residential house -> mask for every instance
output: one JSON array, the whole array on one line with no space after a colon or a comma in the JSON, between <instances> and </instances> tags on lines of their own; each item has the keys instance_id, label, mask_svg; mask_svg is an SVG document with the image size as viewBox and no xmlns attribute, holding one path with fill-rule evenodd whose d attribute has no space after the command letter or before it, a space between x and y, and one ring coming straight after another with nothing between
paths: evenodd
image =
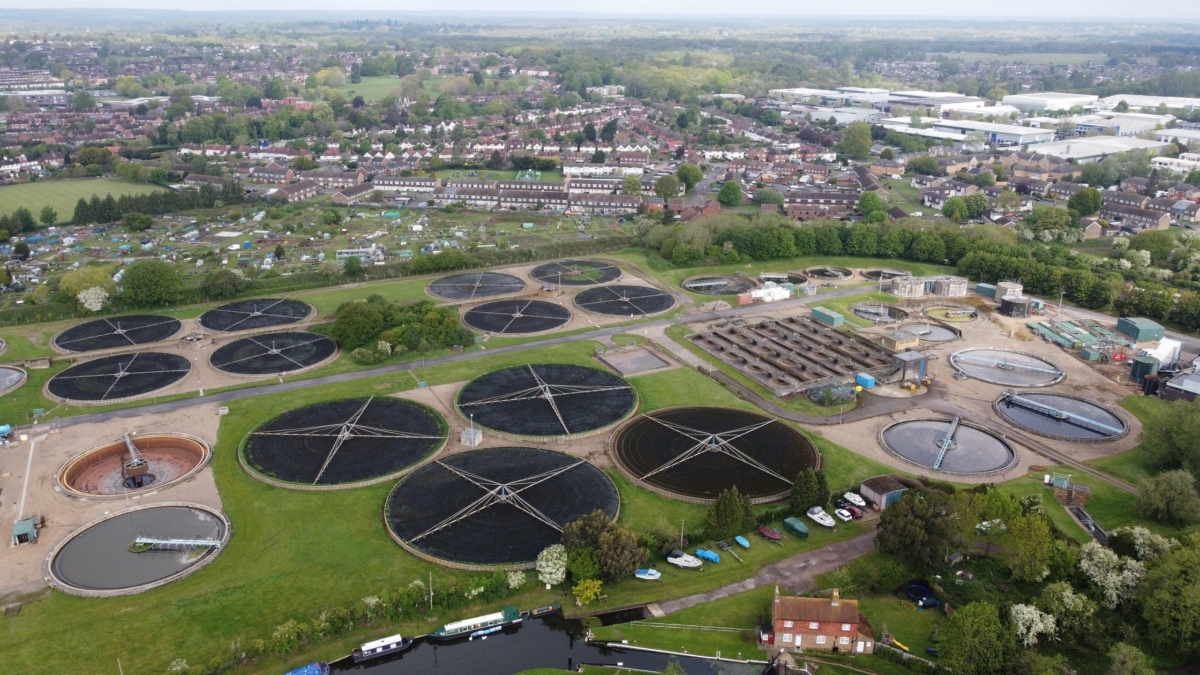
<instances>
[{"instance_id":1,"label":"residential house","mask_svg":"<svg viewBox=\"0 0 1200 675\"><path fill-rule=\"evenodd\" d=\"M1048 191L1052 183L1046 180L1030 178L1013 178L1010 182L1010 186L1017 192L1021 194L1039 195L1044 197L1048 195Z\"/></svg>"},{"instance_id":2,"label":"residential house","mask_svg":"<svg viewBox=\"0 0 1200 675\"><path fill-rule=\"evenodd\" d=\"M599 194L614 194L622 189L623 183L623 179L609 178L581 177L573 177L566 181L567 189L572 194L588 193Z\"/></svg>"},{"instance_id":3,"label":"residential house","mask_svg":"<svg viewBox=\"0 0 1200 675\"><path fill-rule=\"evenodd\" d=\"M565 192L566 188L565 183L561 181L499 181L495 186L502 191L508 190L523 191L540 191L554 193L558 193Z\"/></svg>"},{"instance_id":4,"label":"residential house","mask_svg":"<svg viewBox=\"0 0 1200 675\"><path fill-rule=\"evenodd\" d=\"M193 173L189 173L183 182L184 185L189 186L199 187L206 184L219 188L223 188L225 183L225 178L218 176L213 176Z\"/></svg>"},{"instance_id":5,"label":"residential house","mask_svg":"<svg viewBox=\"0 0 1200 675\"><path fill-rule=\"evenodd\" d=\"M771 624L773 633L764 636L764 641L778 649L801 651L824 651L849 654L869 654L874 652L874 638L868 622L860 615L857 600L841 599L838 588L833 589L829 598L818 597L814 598L781 596L777 586L772 606Z\"/></svg>"},{"instance_id":6,"label":"residential house","mask_svg":"<svg viewBox=\"0 0 1200 675\"><path fill-rule=\"evenodd\" d=\"M1098 219L1093 217L1094 218L1086 218L1081 220L1081 224L1083 224L1084 236L1085 239L1096 239L1103 236L1103 228Z\"/></svg>"},{"instance_id":7,"label":"residential house","mask_svg":"<svg viewBox=\"0 0 1200 675\"><path fill-rule=\"evenodd\" d=\"M569 194L562 190L555 192L539 190L521 189L499 189L499 204L501 208L512 208L527 209L531 208L557 210L565 210L570 205Z\"/></svg>"},{"instance_id":8,"label":"residential house","mask_svg":"<svg viewBox=\"0 0 1200 675\"><path fill-rule=\"evenodd\" d=\"M1107 205L1111 204L1132 207L1140 209L1145 209L1150 202L1150 198L1133 192L1115 191L1105 191L1103 194L1103 203Z\"/></svg>"},{"instance_id":9,"label":"residential house","mask_svg":"<svg viewBox=\"0 0 1200 675\"><path fill-rule=\"evenodd\" d=\"M317 194L319 186L314 181L301 181L294 184L275 190L270 197L287 203L292 203L313 197Z\"/></svg>"},{"instance_id":10,"label":"residential house","mask_svg":"<svg viewBox=\"0 0 1200 675\"><path fill-rule=\"evenodd\" d=\"M350 187L345 187L333 194L331 201L334 205L345 206L355 204L368 198L376 189L372 183L363 183Z\"/></svg>"},{"instance_id":11,"label":"residential house","mask_svg":"<svg viewBox=\"0 0 1200 675\"><path fill-rule=\"evenodd\" d=\"M892 160L885 160L881 159L871 164L869 168L872 174L883 176L901 176L905 171L905 167L902 163Z\"/></svg>"},{"instance_id":12,"label":"residential house","mask_svg":"<svg viewBox=\"0 0 1200 675\"><path fill-rule=\"evenodd\" d=\"M1148 229L1165 230L1169 228L1171 220L1171 214L1115 203L1106 203L1101 207L1100 216L1112 223L1119 224L1124 228L1135 232Z\"/></svg>"},{"instance_id":13,"label":"residential house","mask_svg":"<svg viewBox=\"0 0 1200 675\"><path fill-rule=\"evenodd\" d=\"M1049 196L1059 200L1065 201L1089 186L1071 182L1061 181L1051 185L1048 190Z\"/></svg>"},{"instance_id":14,"label":"residential house","mask_svg":"<svg viewBox=\"0 0 1200 675\"><path fill-rule=\"evenodd\" d=\"M433 192L433 197L436 205L441 206L461 202L470 207L475 208L492 209L498 205L500 197L500 191L494 188L468 187L460 187L448 185L436 188Z\"/></svg>"},{"instance_id":15,"label":"residential house","mask_svg":"<svg viewBox=\"0 0 1200 675\"><path fill-rule=\"evenodd\" d=\"M422 194L433 192L439 185L439 180L432 178L426 178L411 176L382 176L376 175L372 182L376 189L387 191L418 193Z\"/></svg>"},{"instance_id":16,"label":"residential house","mask_svg":"<svg viewBox=\"0 0 1200 675\"><path fill-rule=\"evenodd\" d=\"M721 206L715 199L709 199L703 207L691 206L687 207L681 212L680 217L682 221L687 222L695 218L706 216L716 215L721 213Z\"/></svg>"},{"instance_id":17,"label":"residential house","mask_svg":"<svg viewBox=\"0 0 1200 675\"><path fill-rule=\"evenodd\" d=\"M366 171L362 168L352 171L341 171L330 169L319 169L301 172L300 178L314 181L323 188L344 188L353 187L363 183L366 177Z\"/></svg>"},{"instance_id":18,"label":"residential house","mask_svg":"<svg viewBox=\"0 0 1200 675\"><path fill-rule=\"evenodd\" d=\"M1120 184L1121 191L1134 192L1144 194L1148 192L1149 182L1148 178L1136 177L1129 177L1122 180Z\"/></svg>"},{"instance_id":19,"label":"residential house","mask_svg":"<svg viewBox=\"0 0 1200 675\"><path fill-rule=\"evenodd\" d=\"M1012 167L1010 175L1015 178L1021 178L1043 180L1050 180L1050 172L1049 168L1033 164L1019 164Z\"/></svg>"},{"instance_id":20,"label":"residential house","mask_svg":"<svg viewBox=\"0 0 1200 675\"><path fill-rule=\"evenodd\" d=\"M570 208L602 214L626 214L636 212L642 203L642 198L637 195L580 193L570 196Z\"/></svg>"},{"instance_id":21,"label":"residential house","mask_svg":"<svg viewBox=\"0 0 1200 675\"><path fill-rule=\"evenodd\" d=\"M252 167L249 174L250 180L261 183L278 184L287 184L294 180L294 172L289 168L279 166L274 163L264 167Z\"/></svg>"}]
</instances>

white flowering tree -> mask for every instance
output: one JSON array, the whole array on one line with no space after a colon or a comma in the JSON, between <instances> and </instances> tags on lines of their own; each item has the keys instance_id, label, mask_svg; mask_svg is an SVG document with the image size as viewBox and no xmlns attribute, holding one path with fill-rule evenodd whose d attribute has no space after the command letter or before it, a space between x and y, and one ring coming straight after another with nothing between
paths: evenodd
<instances>
[{"instance_id":1,"label":"white flowering tree","mask_svg":"<svg viewBox=\"0 0 1200 675\"><path fill-rule=\"evenodd\" d=\"M1130 598L1137 586L1147 574L1143 562L1119 556L1113 551L1093 541L1086 544L1080 549L1079 562L1080 571L1101 591L1101 602L1106 608L1114 609L1124 601Z\"/></svg>"},{"instance_id":2,"label":"white flowering tree","mask_svg":"<svg viewBox=\"0 0 1200 675\"><path fill-rule=\"evenodd\" d=\"M1076 593L1069 583L1061 582L1048 584L1037 599L1037 604L1047 612L1055 616L1057 628L1063 633L1070 634L1079 634L1087 628L1088 620L1096 611L1096 604L1083 594Z\"/></svg>"},{"instance_id":3,"label":"white flowering tree","mask_svg":"<svg viewBox=\"0 0 1200 675\"><path fill-rule=\"evenodd\" d=\"M526 576L525 572L517 570L519 571L511 571L507 573L507 579L508 587L513 590L519 589L521 587L526 583Z\"/></svg>"},{"instance_id":4,"label":"white flowering tree","mask_svg":"<svg viewBox=\"0 0 1200 675\"><path fill-rule=\"evenodd\" d=\"M538 556L535 567L540 581L546 585L548 590L551 586L562 583L566 577L567 552L561 544L554 544L543 550Z\"/></svg>"},{"instance_id":5,"label":"white flowering tree","mask_svg":"<svg viewBox=\"0 0 1200 675\"><path fill-rule=\"evenodd\" d=\"M1174 546L1178 546L1179 542L1173 539L1167 539L1141 526L1116 528L1110 533L1109 544L1115 550L1126 552L1133 551L1133 557L1141 561L1155 560L1168 553Z\"/></svg>"},{"instance_id":6,"label":"white flowering tree","mask_svg":"<svg viewBox=\"0 0 1200 675\"><path fill-rule=\"evenodd\" d=\"M1018 638L1025 647L1032 647L1038 644L1039 636L1044 636L1048 639L1053 638L1056 632L1056 618L1052 615L1038 610L1035 606L1026 604L1017 604L1011 608L1010 617L1017 632Z\"/></svg>"},{"instance_id":7,"label":"white flowering tree","mask_svg":"<svg viewBox=\"0 0 1200 675\"><path fill-rule=\"evenodd\" d=\"M83 289L78 293L76 297L81 306L90 311L95 312L100 311L109 300L109 293L104 287L98 286Z\"/></svg>"}]
</instances>

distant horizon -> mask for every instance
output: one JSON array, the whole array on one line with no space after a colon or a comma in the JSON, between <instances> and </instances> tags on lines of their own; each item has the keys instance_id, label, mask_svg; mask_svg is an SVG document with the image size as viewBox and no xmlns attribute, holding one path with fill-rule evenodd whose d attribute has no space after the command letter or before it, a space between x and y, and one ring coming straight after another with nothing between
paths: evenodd
<instances>
[{"instance_id":1,"label":"distant horizon","mask_svg":"<svg viewBox=\"0 0 1200 675\"><path fill-rule=\"evenodd\" d=\"M948 10L944 3L924 0L908 3L912 11L897 13L895 4L877 0L847 0L833 4L799 3L794 9L753 15L727 9L728 5L714 0L667 0L661 3L650 4L627 0L615 0L603 9L571 11L550 0L508 0L503 8L485 0L445 0L438 9L429 9L427 4L412 1L344 0L340 9L332 9L322 0L212 0L205 7L165 8L156 0L98 0L81 5L79 0L9 0L0 11L150 11L156 14L183 14L199 16L223 13L317 14L333 16L351 14L378 14L393 17L411 15L434 17L467 13L489 19L511 17L527 19L534 15L547 19L616 19L625 18L673 20L689 23L708 18L728 19L734 17L750 22L782 18L864 22L884 20L927 20L951 23L985 18L1005 21L1099 23L1140 19L1149 22L1169 21L1176 24L1200 23L1193 0L1163 0L1153 4L1153 9L1110 0L1069 0L1047 3L1030 0L1014 0L997 13L993 8L965 3ZM1044 14L1050 4L1053 14Z\"/></svg>"}]
</instances>

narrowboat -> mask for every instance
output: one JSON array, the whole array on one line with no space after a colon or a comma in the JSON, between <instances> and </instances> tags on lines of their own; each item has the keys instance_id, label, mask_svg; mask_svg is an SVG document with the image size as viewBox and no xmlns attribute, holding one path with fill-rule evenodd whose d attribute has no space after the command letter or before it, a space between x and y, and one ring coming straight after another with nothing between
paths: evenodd
<instances>
[{"instance_id":1,"label":"narrowboat","mask_svg":"<svg viewBox=\"0 0 1200 675\"><path fill-rule=\"evenodd\" d=\"M330 667L328 663L324 662L315 662L289 671L284 675L330 675Z\"/></svg>"},{"instance_id":2,"label":"narrowboat","mask_svg":"<svg viewBox=\"0 0 1200 675\"><path fill-rule=\"evenodd\" d=\"M550 605L534 608L525 613L525 618L537 618L558 612L561 608L561 606L557 604Z\"/></svg>"},{"instance_id":3,"label":"narrowboat","mask_svg":"<svg viewBox=\"0 0 1200 675\"><path fill-rule=\"evenodd\" d=\"M404 638L398 634L365 643L353 651L351 656L354 663L359 663L391 654L400 653L412 647L414 643L414 638Z\"/></svg>"},{"instance_id":4,"label":"narrowboat","mask_svg":"<svg viewBox=\"0 0 1200 675\"><path fill-rule=\"evenodd\" d=\"M512 625L520 624L522 620L522 615L515 607L509 606L499 612L450 623L441 626L428 635L429 639L437 641L444 641L471 636L477 632L493 628L502 628Z\"/></svg>"}]
</instances>

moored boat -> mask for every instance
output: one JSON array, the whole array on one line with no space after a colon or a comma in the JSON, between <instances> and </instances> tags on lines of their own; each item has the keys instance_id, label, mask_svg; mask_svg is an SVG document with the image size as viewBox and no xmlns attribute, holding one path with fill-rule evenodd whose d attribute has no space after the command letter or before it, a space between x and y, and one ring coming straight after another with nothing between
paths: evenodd
<instances>
[{"instance_id":1,"label":"moored boat","mask_svg":"<svg viewBox=\"0 0 1200 675\"><path fill-rule=\"evenodd\" d=\"M414 638L404 638L398 634L362 644L358 649L353 650L351 655L354 663L359 663L386 655L400 653L412 647L414 643Z\"/></svg>"},{"instance_id":2,"label":"moored boat","mask_svg":"<svg viewBox=\"0 0 1200 675\"><path fill-rule=\"evenodd\" d=\"M329 675L330 671L330 667L328 663L324 662L315 662L289 671L284 675Z\"/></svg>"},{"instance_id":3,"label":"moored boat","mask_svg":"<svg viewBox=\"0 0 1200 675\"><path fill-rule=\"evenodd\" d=\"M562 607L556 603L551 605L543 606L532 609L525 613L526 618L537 618L558 612Z\"/></svg>"},{"instance_id":4,"label":"moored boat","mask_svg":"<svg viewBox=\"0 0 1200 675\"><path fill-rule=\"evenodd\" d=\"M514 607L508 606L499 612L450 623L441 626L428 635L430 640L442 641L471 636L481 631L493 628L501 629L507 626L522 623L522 614Z\"/></svg>"}]
</instances>

